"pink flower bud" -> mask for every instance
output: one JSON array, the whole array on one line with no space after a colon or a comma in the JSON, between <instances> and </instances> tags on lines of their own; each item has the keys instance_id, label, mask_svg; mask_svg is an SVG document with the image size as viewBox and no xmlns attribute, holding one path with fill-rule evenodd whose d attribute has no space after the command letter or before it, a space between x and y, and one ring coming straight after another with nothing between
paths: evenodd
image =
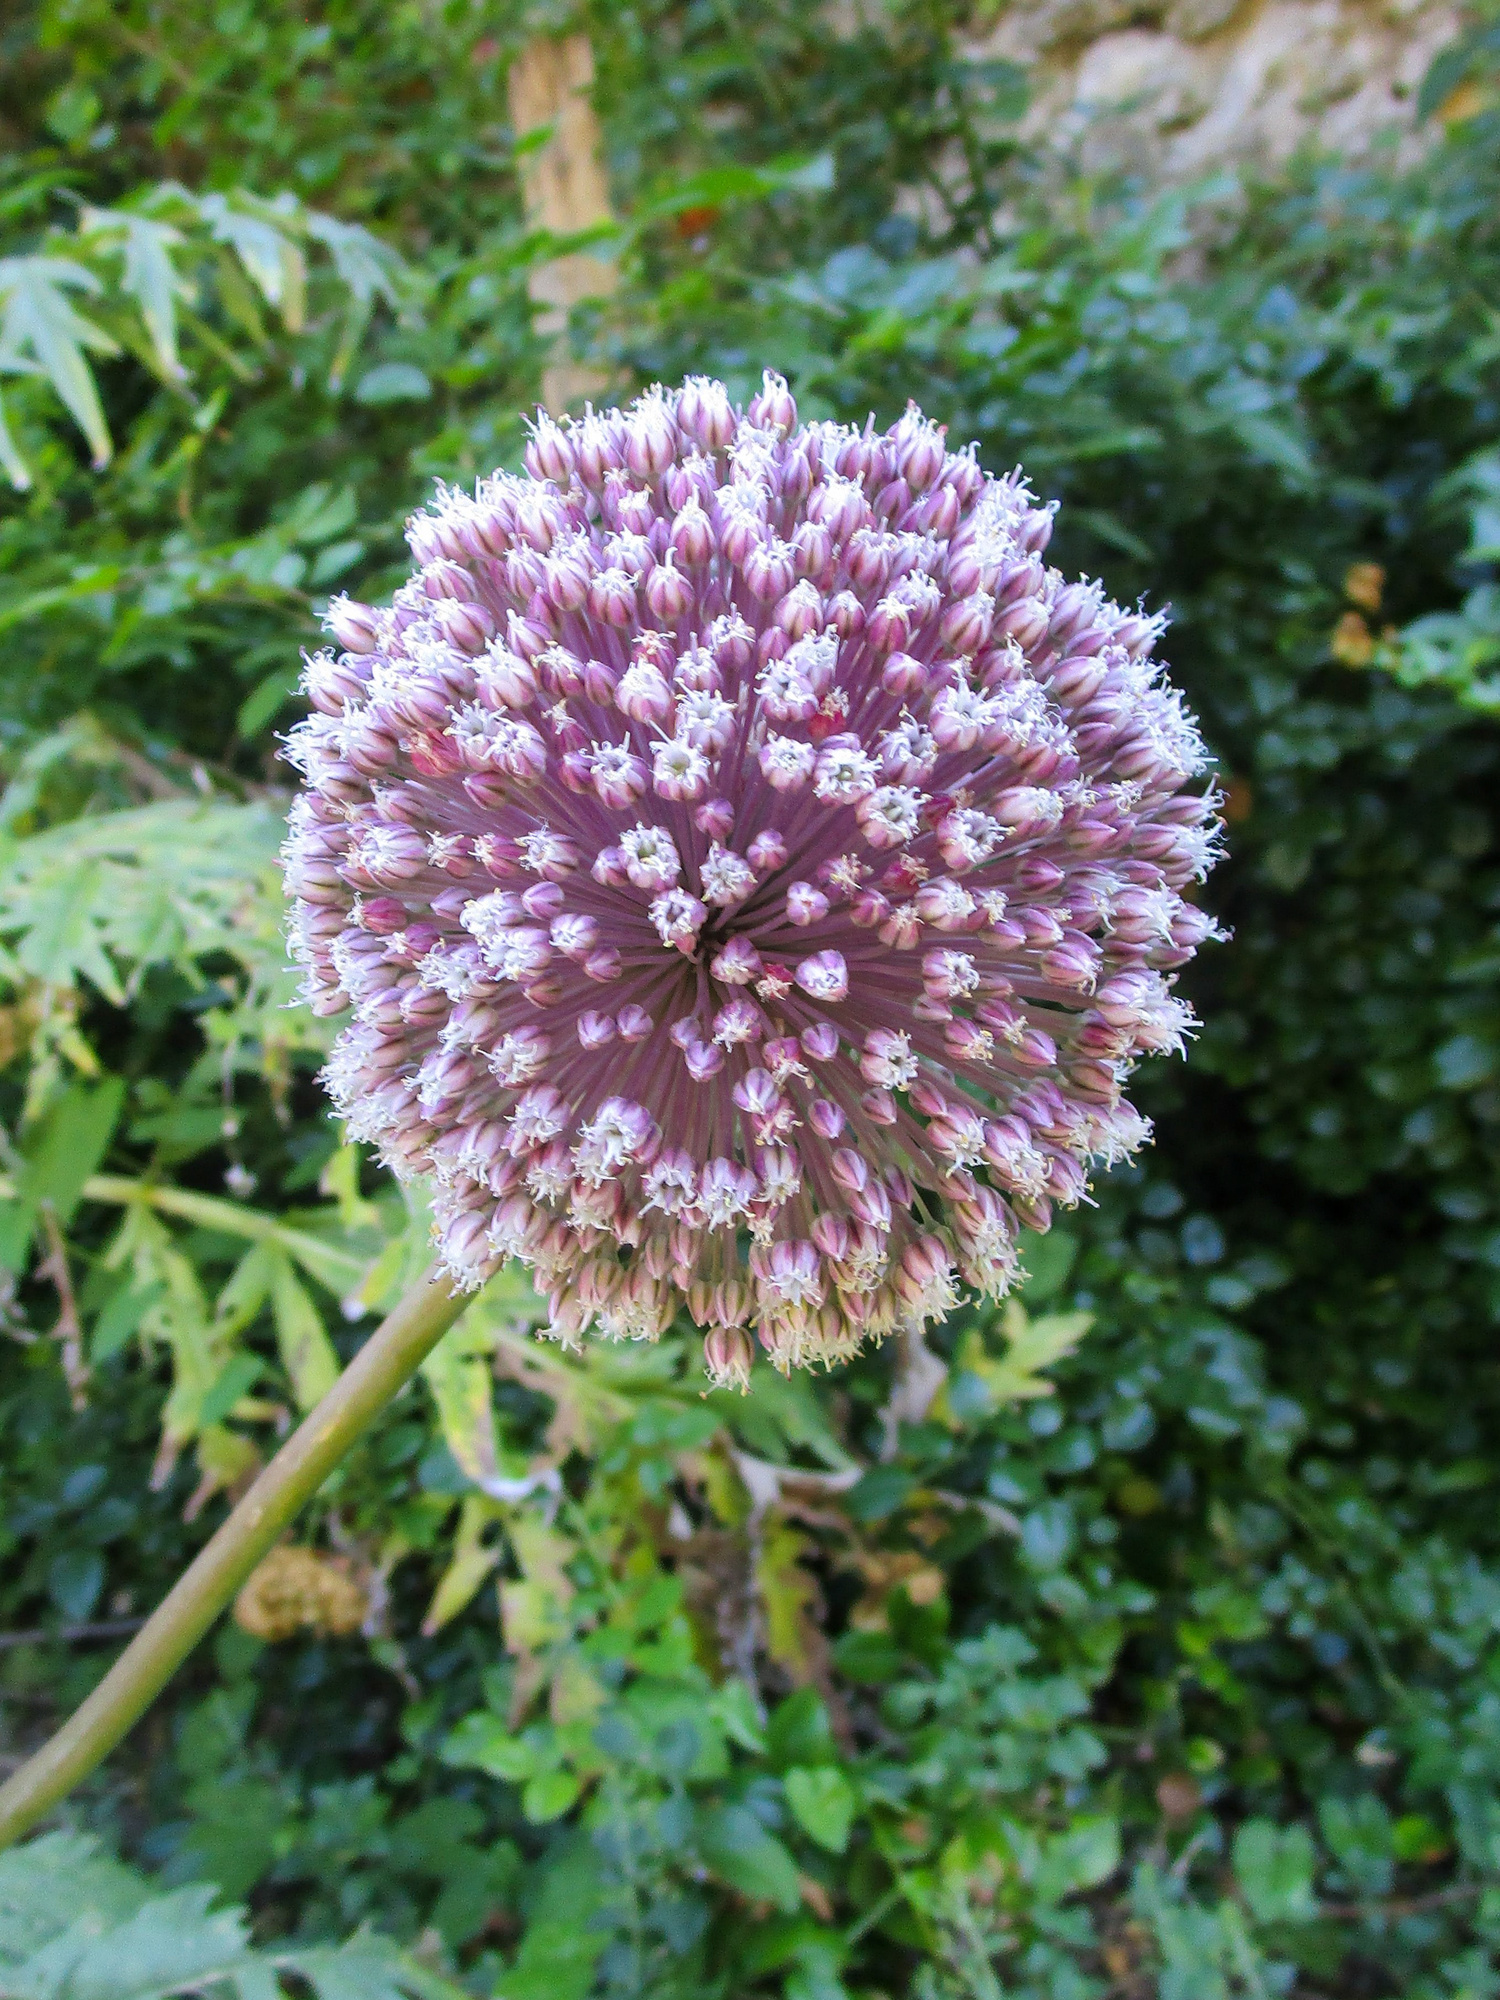
<instances>
[{"instance_id":1,"label":"pink flower bud","mask_svg":"<svg viewBox=\"0 0 1500 2000\"><path fill-rule=\"evenodd\" d=\"M786 910L789 921L798 926L811 926L827 916L830 907L828 898L811 884L799 881L791 884L786 895Z\"/></svg>"},{"instance_id":2,"label":"pink flower bud","mask_svg":"<svg viewBox=\"0 0 1500 2000\"><path fill-rule=\"evenodd\" d=\"M768 873L784 865L787 855L785 842L780 834L773 829L767 829L756 836L749 846L747 858L757 873Z\"/></svg>"},{"instance_id":3,"label":"pink flower bud","mask_svg":"<svg viewBox=\"0 0 1500 2000\"><path fill-rule=\"evenodd\" d=\"M348 652L358 655L368 655L376 651L379 643L377 616L370 608L342 594L330 600L324 618L325 626Z\"/></svg>"},{"instance_id":4,"label":"pink flower bud","mask_svg":"<svg viewBox=\"0 0 1500 2000\"><path fill-rule=\"evenodd\" d=\"M764 373L762 390L750 402L747 411L748 421L757 428L778 430L788 434L796 424L796 406L784 378L768 368Z\"/></svg>"},{"instance_id":5,"label":"pink flower bud","mask_svg":"<svg viewBox=\"0 0 1500 2000\"><path fill-rule=\"evenodd\" d=\"M715 1325L705 1337L704 1346L705 1368L715 1389L748 1391L755 1350L751 1340L740 1326Z\"/></svg>"},{"instance_id":6,"label":"pink flower bud","mask_svg":"<svg viewBox=\"0 0 1500 2000\"><path fill-rule=\"evenodd\" d=\"M844 957L835 950L825 950L805 959L797 967L794 975L797 985L816 1000L826 1003L836 1003L846 998L848 993L848 974Z\"/></svg>"},{"instance_id":7,"label":"pink flower bud","mask_svg":"<svg viewBox=\"0 0 1500 2000\"><path fill-rule=\"evenodd\" d=\"M670 549L663 563L651 572L644 586L647 607L653 617L665 625L675 624L686 615L693 601L692 589L687 579L675 568Z\"/></svg>"}]
</instances>

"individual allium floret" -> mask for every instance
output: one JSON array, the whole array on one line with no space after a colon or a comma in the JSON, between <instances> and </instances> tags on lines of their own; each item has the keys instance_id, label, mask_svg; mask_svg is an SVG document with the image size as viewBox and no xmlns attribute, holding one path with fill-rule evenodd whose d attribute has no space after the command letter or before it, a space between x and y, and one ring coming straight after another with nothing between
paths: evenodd
<instances>
[{"instance_id":1,"label":"individual allium floret","mask_svg":"<svg viewBox=\"0 0 1500 2000\"><path fill-rule=\"evenodd\" d=\"M510 1256L533 1268L557 1337L655 1338L684 1306L702 1328L713 1378L742 1383L756 1337L777 1367L847 1357L867 1338L943 1316L967 1287L998 1296L1017 1276L1017 1236L1084 1194L1086 1163L1125 1158L1148 1134L1120 1087L1140 1053L1180 1048L1193 1023L1172 978L1214 926L1183 894L1214 862L1217 828L1197 730L1150 656L1160 624L1045 566L1052 520L1017 475L994 480L913 407L887 432L799 421L785 382L771 374L743 414L703 378L563 427L539 416L520 476L440 495L408 528L419 569L384 610L336 599L327 620L337 647L308 662L309 715L287 753L305 775L285 854L295 942L318 1013L350 1013L325 1074L339 1112L398 1174L433 1177L440 1258L459 1284L475 1287Z\"/></svg>"}]
</instances>

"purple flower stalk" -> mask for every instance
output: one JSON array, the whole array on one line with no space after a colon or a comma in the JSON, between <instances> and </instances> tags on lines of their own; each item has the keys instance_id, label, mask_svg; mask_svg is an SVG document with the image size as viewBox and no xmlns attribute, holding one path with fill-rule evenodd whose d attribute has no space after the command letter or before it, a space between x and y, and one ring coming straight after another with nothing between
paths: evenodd
<instances>
[{"instance_id":1,"label":"purple flower stalk","mask_svg":"<svg viewBox=\"0 0 1500 2000\"><path fill-rule=\"evenodd\" d=\"M559 1337L655 1338L686 1304L717 1382L745 1382L756 1336L777 1367L847 1358L865 1338L944 1316L967 1286L998 1296L1016 1279L1018 1224L1039 1229L1086 1192L1086 1163L1128 1156L1149 1132L1120 1089L1136 1056L1179 1048L1193 1021L1172 977L1214 927L1180 892L1213 865L1218 829L1197 728L1149 655L1162 625L1045 566L1052 521L1017 474L996 481L913 407L887 432L799 421L787 384L772 373L744 413L705 378L563 426L538 416L521 478L495 474L470 494L447 490L408 526L419 569L386 610L336 599L327 620L338 646L307 661L309 714L288 747L305 780L285 847L295 943L316 1012L351 1012L325 1073L337 1109L399 1176L431 1175L441 1260L469 1288L514 1256L532 1268Z\"/></svg>"}]
</instances>

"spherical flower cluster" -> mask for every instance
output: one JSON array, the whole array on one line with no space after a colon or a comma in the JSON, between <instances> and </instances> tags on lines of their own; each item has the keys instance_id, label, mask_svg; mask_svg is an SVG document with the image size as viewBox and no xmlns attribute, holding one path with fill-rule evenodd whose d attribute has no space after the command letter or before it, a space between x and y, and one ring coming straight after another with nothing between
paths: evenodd
<instances>
[{"instance_id":1,"label":"spherical flower cluster","mask_svg":"<svg viewBox=\"0 0 1500 2000\"><path fill-rule=\"evenodd\" d=\"M684 1306L702 1328L712 1377L744 1382L756 1337L777 1367L847 1357L867 1338L943 1316L967 1286L998 1296L1016 1277L1018 1224L1040 1229L1086 1191L1085 1164L1127 1156L1148 1132L1120 1089L1136 1056L1179 1047L1192 1021L1172 978L1213 926L1181 893L1213 863L1217 828L1198 732L1150 655L1161 625L1044 564L1053 519L1016 475L994 480L913 407L887 432L799 421L787 384L772 373L744 412L705 378L563 426L539 416L520 478L496 474L411 520L418 571L386 610L337 599L327 620L338 646L307 661L308 715L287 752L304 775L285 853L295 941L315 1011L350 1014L325 1073L337 1109L398 1174L432 1176L441 1261L464 1287L520 1257L549 1297L555 1336L657 1337Z\"/></svg>"}]
</instances>

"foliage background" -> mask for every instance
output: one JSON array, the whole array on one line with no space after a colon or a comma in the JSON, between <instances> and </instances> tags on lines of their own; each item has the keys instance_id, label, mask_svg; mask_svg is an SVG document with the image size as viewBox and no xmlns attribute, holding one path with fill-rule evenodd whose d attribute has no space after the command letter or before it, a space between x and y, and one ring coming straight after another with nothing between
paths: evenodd
<instances>
[{"instance_id":1,"label":"foliage background","mask_svg":"<svg viewBox=\"0 0 1500 2000\"><path fill-rule=\"evenodd\" d=\"M222 1975L259 1996L286 1974L324 1994L942 1996L1324 1995L1483 2000L1500 1991L1500 1452L1495 659L1500 656L1500 280L1493 30L1483 18L1433 73L1419 161L1304 159L1274 184L1155 191L1102 183L1015 141L1025 77L966 59L958 4L893 0L841 35L798 0L654 0L563 9L337 0L319 10L27 0L0 25L0 630L5 1340L0 1353L0 1715L15 1758L57 1722L419 1257L424 1229L322 1114L317 1025L284 1007L274 866L297 657L331 588L383 591L402 573L401 523L431 481L516 462L543 361L524 281L559 246L524 227L503 82L510 55L539 26L593 34L625 285L571 335L622 386L710 367L741 391L779 365L807 413L890 419L909 395L1063 503L1057 560L1175 609L1171 651L1227 779L1233 853L1210 892L1235 937L1191 975L1206 1029L1188 1061L1151 1078L1157 1148L1037 1245L1020 1302L818 1381L705 1399L689 1340L572 1360L528 1342L525 1287L494 1287L329 1488L298 1545L49 1837L0 1869L0 1991L166 1992Z\"/></svg>"}]
</instances>

